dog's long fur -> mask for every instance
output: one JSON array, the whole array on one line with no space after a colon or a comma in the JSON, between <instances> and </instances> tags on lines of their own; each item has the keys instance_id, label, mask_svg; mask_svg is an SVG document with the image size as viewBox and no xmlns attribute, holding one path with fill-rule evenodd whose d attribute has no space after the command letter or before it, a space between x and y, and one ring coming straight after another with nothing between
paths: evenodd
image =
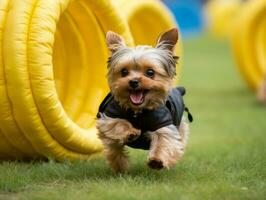
<instances>
[{"instance_id":1,"label":"dog's long fur","mask_svg":"<svg viewBox=\"0 0 266 200\"><path fill-rule=\"evenodd\" d=\"M112 54L108 62L108 81L111 92L114 96L115 100L119 102L120 106L126 109L131 109L136 112L146 109L153 110L164 104L171 89L172 89L177 59L173 52L178 39L178 33L177 29L171 29L161 35L158 40L156 48L148 46L138 46L134 48L127 47L122 37L112 32L107 32L107 45ZM187 143L188 133L188 125L183 118L181 123L178 127L173 125L167 126L159 129L153 132L145 132L145 136L151 138L151 144L148 156L148 165L154 169L168 168L174 165L183 156L185 147ZM127 121L123 119L111 118L104 115L98 119L96 125L99 131L99 137L102 141L104 146L104 150L108 164L115 172L123 172L127 170L128 166L128 156L124 149L125 144L130 140L139 136L142 132L136 129ZM131 90L129 84L130 80L137 80L139 83L140 92L144 94L144 91L148 91L145 95L143 101L140 105L136 105L130 101ZM147 77L146 71L152 69L155 73L153 77ZM129 74L125 76L121 76L121 70L126 69Z\"/></svg>"}]
</instances>

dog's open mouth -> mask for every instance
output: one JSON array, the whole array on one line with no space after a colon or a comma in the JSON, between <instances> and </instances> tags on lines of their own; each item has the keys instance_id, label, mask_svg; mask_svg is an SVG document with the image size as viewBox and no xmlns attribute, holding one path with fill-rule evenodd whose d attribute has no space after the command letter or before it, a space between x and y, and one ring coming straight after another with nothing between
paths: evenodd
<instances>
[{"instance_id":1,"label":"dog's open mouth","mask_svg":"<svg viewBox=\"0 0 266 200\"><path fill-rule=\"evenodd\" d=\"M137 106L141 105L144 101L145 98L145 94L149 91L145 90L133 90L131 91L130 92L130 96L129 96L132 103L133 104Z\"/></svg>"}]
</instances>

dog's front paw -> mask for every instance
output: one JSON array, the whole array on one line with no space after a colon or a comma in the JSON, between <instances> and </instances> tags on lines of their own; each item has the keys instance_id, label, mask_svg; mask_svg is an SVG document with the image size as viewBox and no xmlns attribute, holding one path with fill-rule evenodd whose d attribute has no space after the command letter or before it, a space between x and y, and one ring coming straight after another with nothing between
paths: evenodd
<instances>
[{"instance_id":1,"label":"dog's front paw","mask_svg":"<svg viewBox=\"0 0 266 200\"><path fill-rule=\"evenodd\" d=\"M148 161L148 166L153 169L159 170L165 167L164 166L164 165L162 160L154 158L150 158Z\"/></svg>"},{"instance_id":2,"label":"dog's front paw","mask_svg":"<svg viewBox=\"0 0 266 200\"><path fill-rule=\"evenodd\" d=\"M128 134L124 142L126 143L129 142L133 142L134 141L140 136L141 132L140 130L133 128L131 128L128 132Z\"/></svg>"},{"instance_id":3,"label":"dog's front paw","mask_svg":"<svg viewBox=\"0 0 266 200\"><path fill-rule=\"evenodd\" d=\"M108 144L124 145L129 142L133 141L139 137L141 133L141 131L133 127L131 123L125 120L121 119L117 119L107 118L108 119L101 120L97 120L96 126L99 131L98 135L100 139L104 140Z\"/></svg>"}]
</instances>

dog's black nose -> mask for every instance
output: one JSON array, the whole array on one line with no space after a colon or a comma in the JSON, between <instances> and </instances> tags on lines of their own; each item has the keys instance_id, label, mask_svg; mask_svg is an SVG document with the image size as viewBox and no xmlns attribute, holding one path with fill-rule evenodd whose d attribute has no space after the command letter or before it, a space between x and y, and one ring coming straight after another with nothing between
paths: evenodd
<instances>
[{"instance_id":1,"label":"dog's black nose","mask_svg":"<svg viewBox=\"0 0 266 200\"><path fill-rule=\"evenodd\" d=\"M139 85L139 81L135 79L134 80L130 80L129 83L129 84L132 89L136 89Z\"/></svg>"}]
</instances>

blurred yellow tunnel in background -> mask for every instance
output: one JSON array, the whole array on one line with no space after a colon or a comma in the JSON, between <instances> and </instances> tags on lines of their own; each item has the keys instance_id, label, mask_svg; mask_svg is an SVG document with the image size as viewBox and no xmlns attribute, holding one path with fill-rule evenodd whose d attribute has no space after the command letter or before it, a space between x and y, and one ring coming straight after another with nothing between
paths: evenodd
<instances>
[{"instance_id":1,"label":"blurred yellow tunnel in background","mask_svg":"<svg viewBox=\"0 0 266 200\"><path fill-rule=\"evenodd\" d=\"M244 78L252 90L256 91L262 82L266 74L266 0L253 0L245 2L243 5L237 16L233 25L232 34L231 40L234 54L237 62L238 68L241 74Z\"/></svg>"},{"instance_id":2,"label":"blurred yellow tunnel in background","mask_svg":"<svg viewBox=\"0 0 266 200\"><path fill-rule=\"evenodd\" d=\"M67 159L71 160L86 159L102 151L102 145L97 136L97 132L94 126L98 106L109 90L105 76L108 53L105 43L105 34L109 29L123 36L128 45L141 44L154 44L160 32L173 27L177 26L169 11L157 0L128 1L94 0L0 0L0 159L21 159L50 158L61 160ZM177 55L181 55L180 41L177 50Z\"/></svg>"},{"instance_id":3,"label":"blurred yellow tunnel in background","mask_svg":"<svg viewBox=\"0 0 266 200\"><path fill-rule=\"evenodd\" d=\"M205 10L208 26L207 24L208 30L209 32L214 36L218 38L228 38L231 34L233 22L238 13L241 8L242 4L242 0L212 0L207 3Z\"/></svg>"},{"instance_id":4,"label":"blurred yellow tunnel in background","mask_svg":"<svg viewBox=\"0 0 266 200\"><path fill-rule=\"evenodd\" d=\"M236 0L211 0L206 6L206 13L208 25L208 30L214 37L218 38L229 39L231 43L235 59L239 70L244 79L252 90L256 91L261 84L266 74L266 0L250 0L246 1Z\"/></svg>"}]
</instances>

